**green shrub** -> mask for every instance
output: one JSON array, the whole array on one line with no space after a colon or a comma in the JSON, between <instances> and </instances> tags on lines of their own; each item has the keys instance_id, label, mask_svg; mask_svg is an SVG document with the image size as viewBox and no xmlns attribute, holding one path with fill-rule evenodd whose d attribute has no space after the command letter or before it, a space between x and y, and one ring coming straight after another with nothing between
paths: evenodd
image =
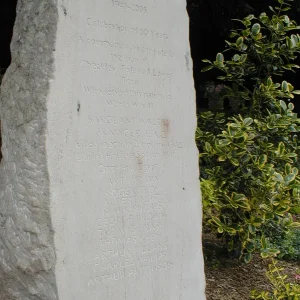
<instances>
[{"instance_id":1,"label":"green shrub","mask_svg":"<svg viewBox=\"0 0 300 300\"><path fill-rule=\"evenodd\" d=\"M270 222L264 229L265 234L268 238L271 246L279 250L280 254L278 256L279 259L288 260L300 261L300 229L296 228L286 232L275 222Z\"/></svg>"},{"instance_id":2,"label":"green shrub","mask_svg":"<svg viewBox=\"0 0 300 300\"><path fill-rule=\"evenodd\" d=\"M264 12L257 18L251 15L240 21L243 28L231 31L231 41L226 41L228 48L222 53L218 53L214 62L203 60L209 65L201 71L208 71L214 67L224 74L217 78L223 82L219 100L213 92L214 107L223 107L223 105L217 105L215 101L223 102L226 97L230 105L229 110L211 111L201 113L196 134L200 155L201 180L204 209L204 223L226 239L229 250L237 250L247 263L251 258L251 252L260 247L262 257L277 255L279 251L271 246L264 234L264 226L267 222L274 221L287 232L289 228L299 227L299 223L294 221L290 212L299 207L300 179L298 172L298 163L300 120L293 111L294 105L288 101L296 94L300 94L292 85L284 80L280 84L272 80L283 75L285 71L300 67L292 63L300 51L300 35L288 33L299 29L295 21L289 19L285 12L289 10L289 4L282 0L278 0L280 6L270 9L274 12L270 18ZM262 246L256 246L259 238ZM224 59L227 52L230 58Z\"/></svg>"},{"instance_id":3,"label":"green shrub","mask_svg":"<svg viewBox=\"0 0 300 300\"><path fill-rule=\"evenodd\" d=\"M272 286L272 291L265 291L259 292L254 290L251 295L251 299L275 300L300 300L300 286L297 282L293 283L287 281L288 276L283 273L283 268L277 266L277 262L274 260L272 260L272 264L269 265L269 270L266 274Z\"/></svg>"}]
</instances>

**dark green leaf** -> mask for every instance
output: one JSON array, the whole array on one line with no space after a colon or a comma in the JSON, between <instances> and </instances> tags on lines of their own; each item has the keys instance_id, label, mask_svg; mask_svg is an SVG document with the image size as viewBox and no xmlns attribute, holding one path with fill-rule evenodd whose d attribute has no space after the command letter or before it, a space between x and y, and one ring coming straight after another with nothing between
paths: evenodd
<instances>
[{"instance_id":1,"label":"dark green leaf","mask_svg":"<svg viewBox=\"0 0 300 300\"><path fill-rule=\"evenodd\" d=\"M201 72L205 72L210 70L214 68L214 66L210 65L211 66L207 66L202 69Z\"/></svg>"},{"instance_id":2,"label":"dark green leaf","mask_svg":"<svg viewBox=\"0 0 300 300\"><path fill-rule=\"evenodd\" d=\"M285 166L285 174L287 175L291 173L292 171L292 167L288 162Z\"/></svg>"},{"instance_id":3,"label":"dark green leaf","mask_svg":"<svg viewBox=\"0 0 300 300\"><path fill-rule=\"evenodd\" d=\"M290 174L286 176L285 176L284 180L286 183L287 184L288 184L294 180L295 180L296 175L292 173Z\"/></svg>"},{"instance_id":4,"label":"dark green leaf","mask_svg":"<svg viewBox=\"0 0 300 300\"><path fill-rule=\"evenodd\" d=\"M288 90L288 84L285 80L284 82L283 80L282 84L281 88L282 86L282 91L285 92L289 91Z\"/></svg>"},{"instance_id":5,"label":"dark green leaf","mask_svg":"<svg viewBox=\"0 0 300 300\"><path fill-rule=\"evenodd\" d=\"M251 234L255 234L256 233L256 229L254 225L250 224L248 225L248 229Z\"/></svg>"},{"instance_id":6,"label":"dark green leaf","mask_svg":"<svg viewBox=\"0 0 300 300\"><path fill-rule=\"evenodd\" d=\"M263 224L264 220L261 218L255 218L252 222L252 223L255 227L259 227Z\"/></svg>"},{"instance_id":7,"label":"dark green leaf","mask_svg":"<svg viewBox=\"0 0 300 300\"><path fill-rule=\"evenodd\" d=\"M222 53L218 53L216 57L216 62L221 63L225 62L224 61L224 55Z\"/></svg>"},{"instance_id":8,"label":"dark green leaf","mask_svg":"<svg viewBox=\"0 0 300 300\"><path fill-rule=\"evenodd\" d=\"M250 262L252 257L251 253L248 252L244 257L244 261L245 263L249 263Z\"/></svg>"},{"instance_id":9,"label":"dark green leaf","mask_svg":"<svg viewBox=\"0 0 300 300\"><path fill-rule=\"evenodd\" d=\"M284 181L283 177L280 173L276 173L275 171L274 175L277 181L282 182Z\"/></svg>"},{"instance_id":10,"label":"dark green leaf","mask_svg":"<svg viewBox=\"0 0 300 300\"><path fill-rule=\"evenodd\" d=\"M208 153L210 153L212 150L212 146L207 142L205 142L205 148Z\"/></svg>"},{"instance_id":11,"label":"dark green leaf","mask_svg":"<svg viewBox=\"0 0 300 300\"><path fill-rule=\"evenodd\" d=\"M287 153L286 155L287 157L292 158L297 157L297 154L295 153Z\"/></svg>"},{"instance_id":12,"label":"dark green leaf","mask_svg":"<svg viewBox=\"0 0 300 300\"><path fill-rule=\"evenodd\" d=\"M225 229L225 231L231 234L236 234L236 230L234 228L227 226L223 229Z\"/></svg>"},{"instance_id":13,"label":"dark green leaf","mask_svg":"<svg viewBox=\"0 0 300 300\"><path fill-rule=\"evenodd\" d=\"M294 45L292 41L289 37L286 37L286 44L289 49L291 49L295 46Z\"/></svg>"},{"instance_id":14,"label":"dark green leaf","mask_svg":"<svg viewBox=\"0 0 300 300\"><path fill-rule=\"evenodd\" d=\"M239 47L241 47L242 43L243 45L244 37L239 37L236 41L236 45Z\"/></svg>"},{"instance_id":15,"label":"dark green leaf","mask_svg":"<svg viewBox=\"0 0 300 300\"><path fill-rule=\"evenodd\" d=\"M252 27L252 29L251 30L253 35L256 35L260 33L261 27L259 23L255 23Z\"/></svg>"},{"instance_id":16,"label":"dark green leaf","mask_svg":"<svg viewBox=\"0 0 300 300\"><path fill-rule=\"evenodd\" d=\"M224 226L223 225L219 218L213 216L211 220L217 225L220 227Z\"/></svg>"},{"instance_id":17,"label":"dark green leaf","mask_svg":"<svg viewBox=\"0 0 300 300\"><path fill-rule=\"evenodd\" d=\"M280 142L278 146L278 153L282 155L283 153L284 155L285 149L285 144L282 142Z\"/></svg>"},{"instance_id":18,"label":"dark green leaf","mask_svg":"<svg viewBox=\"0 0 300 300\"><path fill-rule=\"evenodd\" d=\"M235 202L245 200L246 198L247 197L243 194L238 194L234 192L233 193L231 199Z\"/></svg>"},{"instance_id":19,"label":"dark green leaf","mask_svg":"<svg viewBox=\"0 0 300 300\"><path fill-rule=\"evenodd\" d=\"M247 59L248 55L246 54L242 54L240 60L243 64Z\"/></svg>"},{"instance_id":20,"label":"dark green leaf","mask_svg":"<svg viewBox=\"0 0 300 300\"><path fill-rule=\"evenodd\" d=\"M245 126L248 126L252 124L253 123L253 119L248 117L249 118L245 118L243 122L244 127Z\"/></svg>"},{"instance_id":21,"label":"dark green leaf","mask_svg":"<svg viewBox=\"0 0 300 300\"><path fill-rule=\"evenodd\" d=\"M261 244L263 249L266 249L267 248L267 244L266 239L264 235L262 235L261 238Z\"/></svg>"},{"instance_id":22,"label":"dark green leaf","mask_svg":"<svg viewBox=\"0 0 300 300\"><path fill-rule=\"evenodd\" d=\"M259 157L258 164L259 168L263 168L267 162L268 157L266 156L268 155L264 154Z\"/></svg>"},{"instance_id":23,"label":"dark green leaf","mask_svg":"<svg viewBox=\"0 0 300 300\"><path fill-rule=\"evenodd\" d=\"M299 172L298 168L294 167L293 166L292 173L297 176Z\"/></svg>"},{"instance_id":24,"label":"dark green leaf","mask_svg":"<svg viewBox=\"0 0 300 300\"><path fill-rule=\"evenodd\" d=\"M232 60L236 62L240 60L240 55L236 54L235 54L233 58L234 59Z\"/></svg>"},{"instance_id":25,"label":"dark green leaf","mask_svg":"<svg viewBox=\"0 0 300 300\"><path fill-rule=\"evenodd\" d=\"M230 160L233 165L235 166L239 166L239 160L235 158L231 158Z\"/></svg>"},{"instance_id":26,"label":"dark green leaf","mask_svg":"<svg viewBox=\"0 0 300 300\"><path fill-rule=\"evenodd\" d=\"M293 222L289 224L288 227L293 228L300 228L300 222Z\"/></svg>"},{"instance_id":27,"label":"dark green leaf","mask_svg":"<svg viewBox=\"0 0 300 300\"><path fill-rule=\"evenodd\" d=\"M289 211L290 207L278 207L275 212L277 215L282 216L287 212Z\"/></svg>"},{"instance_id":28,"label":"dark green leaf","mask_svg":"<svg viewBox=\"0 0 300 300\"><path fill-rule=\"evenodd\" d=\"M271 77L269 77L267 81L267 85L269 88L273 86L273 82Z\"/></svg>"},{"instance_id":29,"label":"dark green leaf","mask_svg":"<svg viewBox=\"0 0 300 300\"><path fill-rule=\"evenodd\" d=\"M287 110L287 106L285 102L281 100L280 99L280 104L283 110L286 111Z\"/></svg>"},{"instance_id":30,"label":"dark green leaf","mask_svg":"<svg viewBox=\"0 0 300 300\"><path fill-rule=\"evenodd\" d=\"M219 141L219 145L222 146L226 146L232 143L231 142L231 141L227 139L222 139L220 140Z\"/></svg>"},{"instance_id":31,"label":"dark green leaf","mask_svg":"<svg viewBox=\"0 0 300 300\"><path fill-rule=\"evenodd\" d=\"M244 52L245 51L248 49L248 46L245 44L243 44L241 48Z\"/></svg>"},{"instance_id":32,"label":"dark green leaf","mask_svg":"<svg viewBox=\"0 0 300 300\"><path fill-rule=\"evenodd\" d=\"M276 13L273 7L271 6L269 6L269 9L276 14Z\"/></svg>"}]
</instances>

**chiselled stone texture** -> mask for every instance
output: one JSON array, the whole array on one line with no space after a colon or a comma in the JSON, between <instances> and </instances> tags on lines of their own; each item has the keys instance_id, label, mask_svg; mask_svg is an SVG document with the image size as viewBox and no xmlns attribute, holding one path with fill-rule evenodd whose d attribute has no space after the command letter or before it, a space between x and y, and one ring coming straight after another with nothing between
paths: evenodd
<instances>
[{"instance_id":1,"label":"chiselled stone texture","mask_svg":"<svg viewBox=\"0 0 300 300\"><path fill-rule=\"evenodd\" d=\"M54 273L55 263L55 253L49 209L49 183L45 147L46 117L46 99L49 89L49 82L53 75L53 55L57 23L57 7L56 0L19 0L17 8L17 16L12 44L12 63L3 79L1 90L0 113L2 137L3 141L2 149L3 157L0 168L0 300L53 300L58 299Z\"/></svg>"}]
</instances>

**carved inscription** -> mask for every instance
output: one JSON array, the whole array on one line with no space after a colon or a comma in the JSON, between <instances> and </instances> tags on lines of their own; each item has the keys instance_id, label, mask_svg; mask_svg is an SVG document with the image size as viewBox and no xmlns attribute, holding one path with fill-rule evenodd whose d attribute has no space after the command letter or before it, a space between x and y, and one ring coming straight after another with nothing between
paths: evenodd
<instances>
[{"instance_id":1,"label":"carved inscription","mask_svg":"<svg viewBox=\"0 0 300 300\"><path fill-rule=\"evenodd\" d=\"M147 11L148 11L146 6L140 5L136 3L130 2L132 1L116 0L111 0L114 8L118 8L122 9L126 11L130 11L143 13L147 13Z\"/></svg>"},{"instance_id":2,"label":"carved inscription","mask_svg":"<svg viewBox=\"0 0 300 300\"><path fill-rule=\"evenodd\" d=\"M170 253L170 243L166 228L170 227L168 211L172 201L161 182L165 176L164 163L170 163L181 157L184 149L183 142L177 139L172 128L181 120L166 118L169 107L176 102L176 92L172 87L174 76L172 67L176 58L166 28L157 29L153 23L153 28L135 24L134 20L125 17L122 22L104 19L96 15L85 17L84 25L77 37L78 48L86 51L80 51L76 63L80 70L81 76L79 100L81 108L76 114L87 134L78 134L75 146L76 163L89 171L93 171L101 187L98 197L93 199L94 203L101 203L96 211L97 217L93 222L93 253L81 259L88 268L89 277L84 283L90 289L140 277L151 277L155 273L170 272L175 262ZM108 0L112 9L125 14L148 16L149 6L133 0Z\"/></svg>"},{"instance_id":3,"label":"carved inscription","mask_svg":"<svg viewBox=\"0 0 300 300\"><path fill-rule=\"evenodd\" d=\"M110 31L117 31L118 33L127 34L136 34L142 36L146 36L150 38L155 38L159 39L166 40L168 39L168 35L165 33L152 29L137 27L139 26L130 27L116 23L112 23L105 20L94 19L92 18L87 18L87 25L93 27L97 27Z\"/></svg>"},{"instance_id":4,"label":"carved inscription","mask_svg":"<svg viewBox=\"0 0 300 300\"><path fill-rule=\"evenodd\" d=\"M79 34L78 37L80 42L84 45L88 45L96 47L101 47L107 49L118 51L126 52L130 52L139 54L141 53L144 55L149 56L156 57L175 58L175 53L171 50L154 48L147 46L137 44L137 43L133 44L125 43L118 41L114 41L109 38L105 39L101 39L96 37L86 36Z\"/></svg>"},{"instance_id":5,"label":"carved inscription","mask_svg":"<svg viewBox=\"0 0 300 300\"><path fill-rule=\"evenodd\" d=\"M96 230L97 230L100 248L95 255L93 262L94 275L89 280L89 285L134 278L149 275L153 272L160 272L169 269L173 266L173 262L168 259L168 241L161 236L161 232L164 227L164 223L167 217L167 211L168 205L165 195L163 195L158 186L158 178L154 175L148 175L147 185L135 186L136 178L131 175L125 179L122 177L115 177L110 179L109 188L106 193L104 206L102 214L96 221ZM150 174L155 173L158 168L157 164L146 168ZM126 224L124 228L124 220Z\"/></svg>"}]
</instances>

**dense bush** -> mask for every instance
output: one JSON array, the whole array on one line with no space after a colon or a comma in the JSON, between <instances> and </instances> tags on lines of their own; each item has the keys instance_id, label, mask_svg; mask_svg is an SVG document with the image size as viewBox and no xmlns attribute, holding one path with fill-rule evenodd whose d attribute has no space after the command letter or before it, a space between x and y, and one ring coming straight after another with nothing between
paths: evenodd
<instances>
[{"instance_id":1,"label":"dense bush","mask_svg":"<svg viewBox=\"0 0 300 300\"><path fill-rule=\"evenodd\" d=\"M272 221L265 225L264 232L266 236L269 240L271 247L280 250L280 254L278 256L279 259L290 260L300 261L300 229L298 228L293 229L287 232L283 230L281 226L280 226L275 222Z\"/></svg>"},{"instance_id":2,"label":"dense bush","mask_svg":"<svg viewBox=\"0 0 300 300\"><path fill-rule=\"evenodd\" d=\"M294 106L290 101L299 91L286 81L276 82L285 72L300 67L292 63L300 51L300 35L292 32L300 28L284 13L289 10L289 4L282 0L278 0L279 6L271 9L274 14L270 17L264 12L258 17L251 15L239 21L242 27L231 32L230 41L226 41L228 48L222 53L218 53L214 62L204 60L208 65L202 71L217 69L224 74L217 79L224 83L212 90L214 104L210 106L213 110L200 114L196 136L200 153L201 182L203 198L205 224L226 239L229 250L237 250L246 261L250 261L253 250L260 248L262 256L266 257L278 254L278 249L272 248L264 233L267 223L273 221L285 231L300 225L289 212L299 209L300 182L298 158L299 146L298 138L300 129L300 120L293 111ZM224 99L228 100L229 108L224 110ZM256 246L259 238L262 246ZM215 97L218 92L220 97Z\"/></svg>"}]
</instances>

